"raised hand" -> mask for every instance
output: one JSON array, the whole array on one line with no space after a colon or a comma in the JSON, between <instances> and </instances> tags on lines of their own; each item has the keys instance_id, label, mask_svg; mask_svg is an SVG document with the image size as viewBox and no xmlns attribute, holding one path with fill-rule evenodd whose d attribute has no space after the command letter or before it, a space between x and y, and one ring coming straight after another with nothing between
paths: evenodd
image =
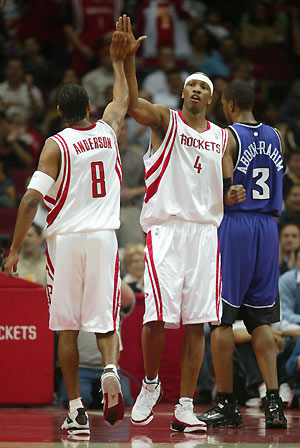
<instances>
[{"instance_id":1,"label":"raised hand","mask_svg":"<svg viewBox=\"0 0 300 448\"><path fill-rule=\"evenodd\" d=\"M128 52L127 47L127 40L126 33L119 31L115 31L112 37L112 41L110 47L110 52L111 60L112 62L123 61L126 59L127 53Z\"/></svg>"},{"instance_id":2,"label":"raised hand","mask_svg":"<svg viewBox=\"0 0 300 448\"><path fill-rule=\"evenodd\" d=\"M117 31L121 31L125 33L127 38L127 53L130 54L134 54L138 49L142 41L146 39L148 37L146 36L142 36L137 39L136 40L132 32L130 19L125 13L123 16L118 19L120 20L116 22L116 29Z\"/></svg>"}]
</instances>

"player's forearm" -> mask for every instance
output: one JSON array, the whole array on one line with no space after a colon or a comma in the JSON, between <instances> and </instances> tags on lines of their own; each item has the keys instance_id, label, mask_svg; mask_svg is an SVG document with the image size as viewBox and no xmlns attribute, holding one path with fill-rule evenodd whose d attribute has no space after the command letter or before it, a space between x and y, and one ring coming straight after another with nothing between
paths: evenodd
<instances>
[{"instance_id":1,"label":"player's forearm","mask_svg":"<svg viewBox=\"0 0 300 448\"><path fill-rule=\"evenodd\" d=\"M27 191L23 197L20 204L17 217L13 238L11 246L11 250L18 250L27 232L31 225L36 214L39 202L40 202L41 194L36 191L32 192Z\"/></svg>"},{"instance_id":2,"label":"player's forearm","mask_svg":"<svg viewBox=\"0 0 300 448\"><path fill-rule=\"evenodd\" d=\"M135 59L134 55L128 55L125 61L124 65L125 73L128 85L129 93L129 105L128 112L131 114L135 114L138 109L139 104L138 103L138 85L136 77L135 64Z\"/></svg>"},{"instance_id":3,"label":"player's forearm","mask_svg":"<svg viewBox=\"0 0 300 448\"><path fill-rule=\"evenodd\" d=\"M116 61L112 63L113 67L114 76L113 97L113 101L118 103L122 107L126 108L127 112L129 101L129 91L124 69L124 61Z\"/></svg>"}]
</instances>

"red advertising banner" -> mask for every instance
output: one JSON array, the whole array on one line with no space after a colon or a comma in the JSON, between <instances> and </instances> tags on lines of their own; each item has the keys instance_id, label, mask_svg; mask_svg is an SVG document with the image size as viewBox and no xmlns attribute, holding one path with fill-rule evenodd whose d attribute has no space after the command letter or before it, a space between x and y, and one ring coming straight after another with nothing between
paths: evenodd
<instances>
[{"instance_id":1,"label":"red advertising banner","mask_svg":"<svg viewBox=\"0 0 300 448\"><path fill-rule=\"evenodd\" d=\"M40 285L20 279L8 279L4 274L0 272L0 361L1 365L0 372L0 403L11 404L41 404L52 403L53 399L54 377L54 333L48 329L48 306L44 288Z\"/></svg>"}]
</instances>

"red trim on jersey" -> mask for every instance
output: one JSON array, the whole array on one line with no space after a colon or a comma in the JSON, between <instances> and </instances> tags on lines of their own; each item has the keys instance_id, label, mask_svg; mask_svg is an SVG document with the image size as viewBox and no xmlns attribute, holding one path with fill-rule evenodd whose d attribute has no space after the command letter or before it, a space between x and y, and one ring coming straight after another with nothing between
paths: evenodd
<instances>
[{"instance_id":1,"label":"red trim on jersey","mask_svg":"<svg viewBox=\"0 0 300 448\"><path fill-rule=\"evenodd\" d=\"M176 127L174 133L173 140L170 147L168 154L164 161L162 169L158 177L147 187L145 196L144 201L146 204L151 198L157 191L163 175L166 170L168 166L171 155L174 145L175 139L177 132L177 124L176 122Z\"/></svg>"},{"instance_id":2,"label":"red trim on jersey","mask_svg":"<svg viewBox=\"0 0 300 448\"><path fill-rule=\"evenodd\" d=\"M46 195L44 198L44 200L45 200L50 203L54 205L55 205L56 202L55 199L50 197L51 196Z\"/></svg>"},{"instance_id":3,"label":"red trim on jersey","mask_svg":"<svg viewBox=\"0 0 300 448\"><path fill-rule=\"evenodd\" d=\"M51 280L54 281L54 278L51 273L47 265L46 264L46 269Z\"/></svg>"},{"instance_id":4,"label":"red trim on jersey","mask_svg":"<svg viewBox=\"0 0 300 448\"><path fill-rule=\"evenodd\" d=\"M221 275L220 268L220 256L219 245L219 241L217 238L217 251L216 270L216 309L217 319L219 322L219 313L220 295L220 285L221 287L220 280L220 273Z\"/></svg>"},{"instance_id":5,"label":"red trim on jersey","mask_svg":"<svg viewBox=\"0 0 300 448\"><path fill-rule=\"evenodd\" d=\"M162 300L160 288L157 273L154 262L153 253L152 238L151 231L148 231L146 239L146 243L149 255L151 266L151 268L153 275L157 291L158 296L158 300L156 297L154 286L151 278L149 266L147 260L146 260L148 268L150 278L155 298L157 311L158 319L158 320L162 321L163 319Z\"/></svg>"},{"instance_id":6,"label":"red trim on jersey","mask_svg":"<svg viewBox=\"0 0 300 448\"><path fill-rule=\"evenodd\" d=\"M119 253L117 249L117 251L115 265L114 284L113 303L113 320L114 330L116 330L117 311L118 307L118 301L117 292L119 272Z\"/></svg>"},{"instance_id":7,"label":"red trim on jersey","mask_svg":"<svg viewBox=\"0 0 300 448\"><path fill-rule=\"evenodd\" d=\"M69 152L68 147L64 139L58 133L56 136L62 145L64 153L64 160L65 162L63 179L58 193L55 206L49 214L47 218L48 228L52 224L61 210L66 200L70 184L71 167L70 156ZM60 191L61 193L63 183L65 178L65 174L67 176L65 186L63 191L59 200L58 199ZM67 175L66 173L67 170Z\"/></svg>"},{"instance_id":8,"label":"red trim on jersey","mask_svg":"<svg viewBox=\"0 0 300 448\"><path fill-rule=\"evenodd\" d=\"M173 132L174 124L175 120L174 119L173 114L171 114L172 120L172 124L170 132L164 148L162 153L157 160L150 168L146 173L145 171L145 179L147 179L158 169L162 162L164 158L166 150Z\"/></svg>"},{"instance_id":9,"label":"red trim on jersey","mask_svg":"<svg viewBox=\"0 0 300 448\"><path fill-rule=\"evenodd\" d=\"M193 129L200 133L206 132L206 131L210 130L210 122L207 120L206 119L207 124L207 128L204 130L200 132L195 129L187 122L183 116L182 111L178 111L178 114L184 123Z\"/></svg>"},{"instance_id":10,"label":"red trim on jersey","mask_svg":"<svg viewBox=\"0 0 300 448\"><path fill-rule=\"evenodd\" d=\"M115 147L117 156L116 158L115 169L119 178L120 184L120 188L122 184L122 166L119 154L118 147L115 141L114 143Z\"/></svg>"},{"instance_id":11,"label":"red trim on jersey","mask_svg":"<svg viewBox=\"0 0 300 448\"><path fill-rule=\"evenodd\" d=\"M224 154L224 150L225 151L228 138L228 132L225 130L221 129L222 131L222 154Z\"/></svg>"},{"instance_id":12,"label":"red trim on jersey","mask_svg":"<svg viewBox=\"0 0 300 448\"><path fill-rule=\"evenodd\" d=\"M144 258L146 263L150 280L151 281L152 289L154 297L156 309L157 315L157 320L161 320L160 317L158 303L156 292L154 287L154 283L152 277L148 260L146 254L145 254Z\"/></svg>"},{"instance_id":13,"label":"red trim on jersey","mask_svg":"<svg viewBox=\"0 0 300 448\"><path fill-rule=\"evenodd\" d=\"M54 274L54 268L50 258L48 250L48 246L46 244L46 253L45 251L47 263L52 274L53 276Z\"/></svg>"},{"instance_id":14,"label":"red trim on jersey","mask_svg":"<svg viewBox=\"0 0 300 448\"><path fill-rule=\"evenodd\" d=\"M93 129L96 125L96 123L91 124L90 126L86 127L69 127L72 129L81 131L85 131Z\"/></svg>"}]
</instances>

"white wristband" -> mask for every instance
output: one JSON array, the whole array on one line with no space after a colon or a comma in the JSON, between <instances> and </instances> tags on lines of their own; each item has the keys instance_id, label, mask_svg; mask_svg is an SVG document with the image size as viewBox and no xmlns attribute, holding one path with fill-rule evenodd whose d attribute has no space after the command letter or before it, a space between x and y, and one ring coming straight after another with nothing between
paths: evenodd
<instances>
[{"instance_id":1,"label":"white wristband","mask_svg":"<svg viewBox=\"0 0 300 448\"><path fill-rule=\"evenodd\" d=\"M36 190L42 194L44 196L46 195L53 185L54 185L55 181L52 177L40 171L35 171L28 185L27 189L32 189Z\"/></svg>"}]
</instances>

